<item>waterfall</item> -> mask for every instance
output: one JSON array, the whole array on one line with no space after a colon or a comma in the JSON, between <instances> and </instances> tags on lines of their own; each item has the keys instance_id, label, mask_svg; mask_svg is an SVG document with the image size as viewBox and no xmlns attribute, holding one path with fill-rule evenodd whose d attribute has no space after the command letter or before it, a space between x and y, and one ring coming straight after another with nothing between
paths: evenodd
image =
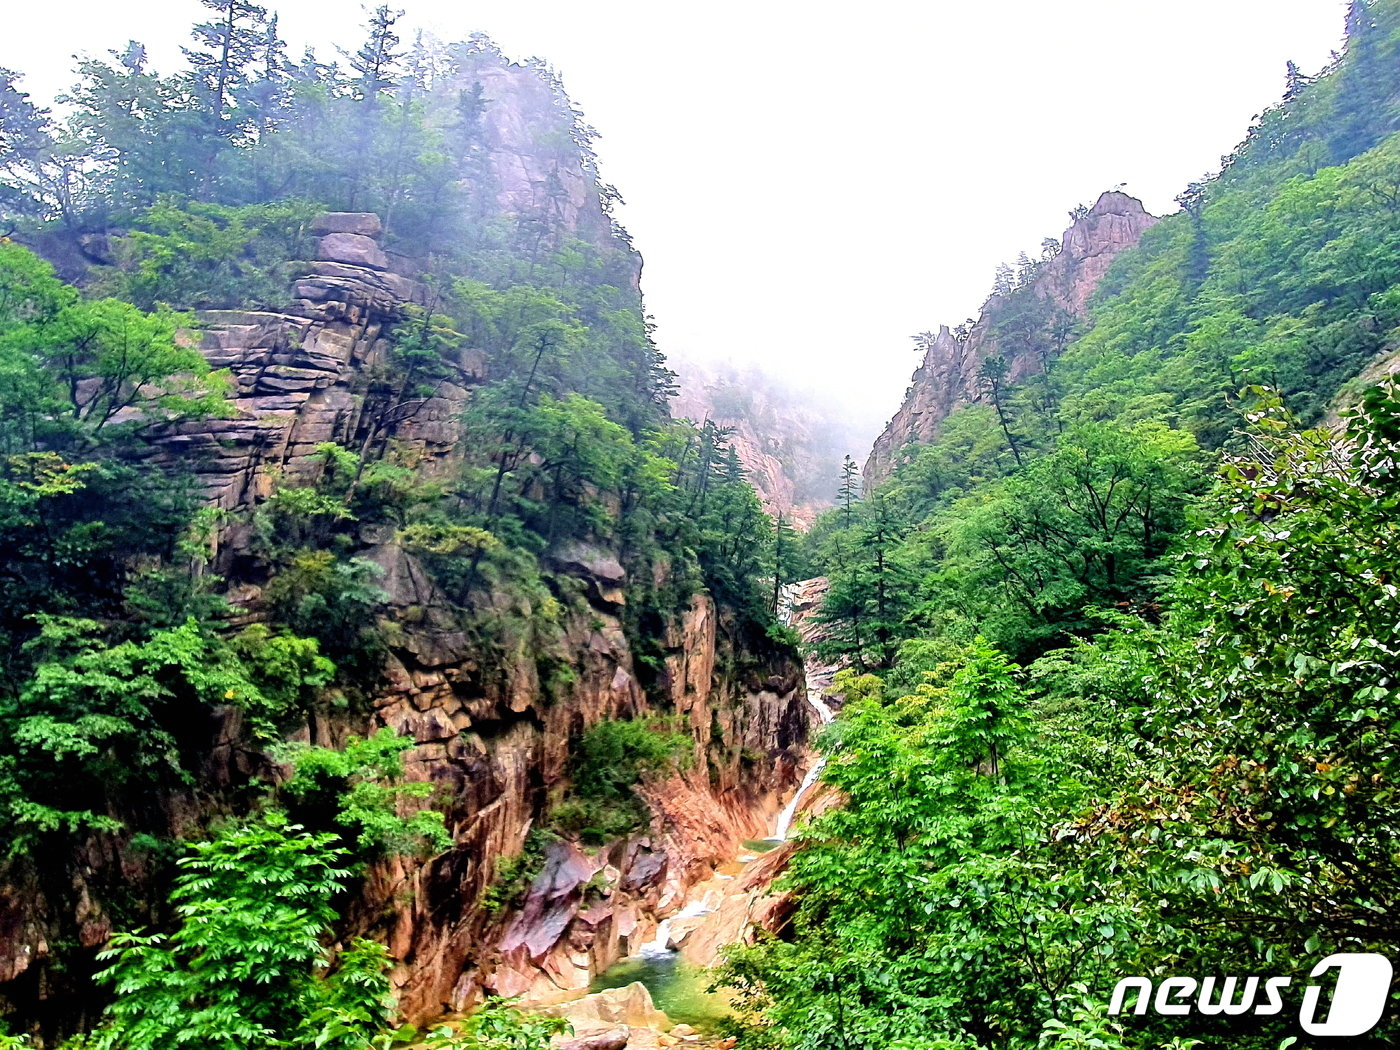
<instances>
[{"instance_id":1,"label":"waterfall","mask_svg":"<svg viewBox=\"0 0 1400 1050\"><path fill-rule=\"evenodd\" d=\"M671 918L661 920L654 939L640 947L637 954L646 958L653 958L667 956L673 954L669 946L671 930Z\"/></svg>"},{"instance_id":2,"label":"waterfall","mask_svg":"<svg viewBox=\"0 0 1400 1050\"><path fill-rule=\"evenodd\" d=\"M819 778L826 762L826 756L818 755L793 798L778 816L774 832L769 841L781 842L786 840L800 803L805 794ZM819 691L809 689L808 699L823 725L830 723L835 715L824 701Z\"/></svg>"},{"instance_id":3,"label":"waterfall","mask_svg":"<svg viewBox=\"0 0 1400 1050\"><path fill-rule=\"evenodd\" d=\"M781 842L786 840L802 799L819 778L826 762L825 756L818 755L812 767L807 773L793 798L778 816L774 832L769 841ZM807 669L807 698L822 725L830 724L834 717L834 713L824 699L821 689L815 686L810 665ZM792 626L793 607L799 588L795 583L783 587L779 610L780 619L786 626Z\"/></svg>"}]
</instances>

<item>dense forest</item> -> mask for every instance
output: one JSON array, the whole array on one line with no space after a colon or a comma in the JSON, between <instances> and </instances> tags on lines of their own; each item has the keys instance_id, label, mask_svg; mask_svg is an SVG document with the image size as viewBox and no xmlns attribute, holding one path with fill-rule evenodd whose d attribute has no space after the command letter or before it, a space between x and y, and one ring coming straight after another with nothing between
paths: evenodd
<instances>
[{"instance_id":1,"label":"dense forest","mask_svg":"<svg viewBox=\"0 0 1400 1050\"><path fill-rule=\"evenodd\" d=\"M622 618L645 687L664 670L660 649L671 609L708 593L754 650L792 651L772 615L772 528L721 430L670 420L672 377L653 342L637 286L638 257L608 212L617 192L596 182L591 131L544 63L510 64L484 36L453 45L399 39L399 11L371 11L358 49L336 61L287 55L273 12L245 0L205 0L180 71L155 72L139 42L82 62L57 114L25 94L19 73L0 69L0 797L4 882L62 907L99 911L81 880L107 857L111 938L68 927L36 995L52 1005L26 1017L24 986L9 1003L16 1047L36 1025L50 1041L88 1014L53 1002L68 994L96 1000L98 1027L64 1047L365 1048L423 1036L435 1048L539 1047L562 1026L489 1004L460 1027L397 1034L385 946L344 935L344 913L374 865L447 847L439 789L404 774L409 741L389 729L327 747L305 743L332 719L365 711L388 652L423 608L389 618L386 570L365 554L372 535L409 554L486 682L528 651L546 697L571 687L565 632L593 615L583 581L558 568L564 551L631 575ZM356 374L357 424L267 474L267 490L237 506L211 505L178 441L233 418L242 378L196 349L200 331L279 310L327 231L363 253L374 270L320 267L322 278L412 289L378 320L377 363ZM567 796L546 799L541 834L606 841L646 820L630 788L644 771L675 765L691 743L660 715L601 722L578 739ZM528 130L550 173L538 207L506 211L486 160L487 70L524 70L544 93ZM470 437L439 470L393 429L462 375L463 346L488 362L458 422ZM209 783L210 717L232 709L245 757L221 783ZM502 908L531 876L526 859L500 874L487 905ZM371 239L414 281L390 273Z\"/></svg>"},{"instance_id":2,"label":"dense forest","mask_svg":"<svg viewBox=\"0 0 1400 1050\"><path fill-rule=\"evenodd\" d=\"M1388 381L1400 312L1400 233L1394 199L1400 168L1400 4L1350 4L1345 52L1316 78L1289 67L1286 91L1217 172L1186 189L1179 205L1115 263L1077 324L1036 291L1035 277L1060 247L999 273L989 310L1000 352L979 363L980 397L947 417L935 442L906 450L892 478L864 492L852 459L840 480L839 502L804 539L803 569L830 573L821 655L843 662L844 714L828 732L826 779L845 803L808 823L787 881L800 903L790 935L731 953L728 976L751 1011L746 1045L782 1047L1286 1047L1301 1038L1297 1006L1314 964L1333 952L1385 952L1395 946L1396 838L1396 444L1400 397ZM1120 979L1190 975L1175 1008L1106 1009ZM1391 1046L1400 1033L1393 1014L1348 1046ZM1283 1011L1264 1009L1264 979L1291 977ZM1035 357L1044 367L1015 383L1006 378L1011 354Z\"/></svg>"},{"instance_id":3,"label":"dense forest","mask_svg":"<svg viewBox=\"0 0 1400 1050\"><path fill-rule=\"evenodd\" d=\"M426 690L424 637L456 639L453 689L500 698L534 732L561 736L559 768L529 772L528 841L511 855L465 861L486 923L518 906L559 842L602 854L655 819L639 783L688 772L713 749L754 780L790 748L754 745L734 705L696 729L673 704L678 610L713 601L729 674L774 707L796 636L778 620L785 583L829 577L813 659L836 666L841 715L823 735L825 805L802 824L779 888L793 911L782 927L729 950L717 979L736 995L729 1035L742 1050L1169 1050L1311 1046L1298 1014L1317 962L1334 953L1388 952L1397 942L1400 604L1400 391L1391 384L1400 329L1400 0L1351 0L1345 49L1315 77L1289 65L1283 98L1108 271L1080 319L1058 311L1036 282L1061 245L999 272L984 318L999 352L977 363L977 394L870 487L848 455L827 510L805 534L766 514L725 427L671 418L675 387L638 289L640 262L597 169L593 132L545 63L512 63L483 35L449 45L405 34L393 8L369 11L354 52L289 56L274 13L247 0L205 0L181 69L156 72L138 41L79 64L75 86L50 108L28 96L19 71L0 70L0 861L6 942L29 937L10 898L44 901L44 967L5 957L2 1048L294 1050L541 1050L566 1027L490 996L454 1024L403 1025L384 916L361 915L365 889L430 858L470 853L448 811L480 787L412 776L416 740L372 723L384 679ZM347 372L348 399L299 454L264 440L238 485L210 488L246 428L294 416L319 379L304 333L349 318L367 351ZM493 161L492 107L518 70L540 94L519 107L539 176L525 204ZM579 654L625 645L644 699L550 721L581 678ZM231 336L279 326L285 355L250 379ZM708 392L717 414L759 426L766 400L737 379ZM1396 1011L1340 1046L1389 1046L1400 1038ZM501 710L478 704L453 737L503 728ZM1149 989L1184 977L1175 1000Z\"/></svg>"}]
</instances>

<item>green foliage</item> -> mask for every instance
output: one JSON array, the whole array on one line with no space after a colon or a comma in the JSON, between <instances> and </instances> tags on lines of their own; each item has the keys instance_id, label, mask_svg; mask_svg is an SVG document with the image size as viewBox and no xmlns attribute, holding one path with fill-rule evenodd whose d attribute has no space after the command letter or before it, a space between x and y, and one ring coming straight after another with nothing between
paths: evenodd
<instances>
[{"instance_id":1,"label":"green foliage","mask_svg":"<svg viewBox=\"0 0 1400 1050\"><path fill-rule=\"evenodd\" d=\"M532 829L527 837L522 851L515 856L498 861L494 880L481 899L480 906L487 914L496 914L508 907L517 904L542 869L545 858L545 849L549 842L557 838L553 833L539 829Z\"/></svg>"},{"instance_id":2,"label":"green foliage","mask_svg":"<svg viewBox=\"0 0 1400 1050\"><path fill-rule=\"evenodd\" d=\"M128 797L190 780L207 730L207 705L223 703L260 704L261 696L230 652L193 621L151 634L148 640L112 643L95 621L43 616L39 635L25 646L34 656L34 672L18 691L0 699L0 797L7 819L6 853L13 855L31 847L43 837L89 829L115 830Z\"/></svg>"},{"instance_id":3,"label":"green foliage","mask_svg":"<svg viewBox=\"0 0 1400 1050\"><path fill-rule=\"evenodd\" d=\"M906 643L886 681L844 670L834 683L848 703L822 743L830 755L824 776L849 801L808 824L787 878L799 904L790 939L732 951L727 979L741 990L749 1019L773 1046L888 1046L900 1039L966 1039L984 1047L1229 1045L1272 1049L1287 1031L1263 1018L1109 1019L1103 1006L1116 980L1127 974L1301 972L1328 951L1383 951L1390 935L1386 901L1397 891L1391 797L1396 746L1390 693L1396 657L1391 579L1397 574L1394 449L1400 442L1400 402L1392 390L1371 389L1337 430L1300 428L1269 392L1259 391L1239 453L1228 457L1168 587L1159 626L1122 611L1106 618L1098 637L1043 656L1024 675L979 637L965 647L940 636ZM890 685L923 680L898 700Z\"/></svg>"},{"instance_id":4,"label":"green foliage","mask_svg":"<svg viewBox=\"0 0 1400 1050\"><path fill-rule=\"evenodd\" d=\"M1320 943L1385 944L1385 903L1397 886L1392 800L1397 744L1392 694L1396 652L1394 595L1389 581L1396 570L1394 449L1400 437L1400 405L1391 389L1373 389L1343 421L1343 431L1301 430L1268 398L1251 416L1254 438L1247 452L1226 462L1209 526L1198 533L1173 593L1177 610L1145 685L1150 704L1145 725L1152 776L1170 789L1158 801L1126 795L1116 811L1131 816L1123 847L1134 857L1146 848L1143 824L1159 819L1153 850L1169 844L1175 873L1152 864L1154 883L1175 879L1185 892L1167 894L1169 912L1187 926L1204 895L1228 920L1214 947L1250 956L1261 941L1282 959L1306 958Z\"/></svg>"},{"instance_id":5,"label":"green foliage","mask_svg":"<svg viewBox=\"0 0 1400 1050\"><path fill-rule=\"evenodd\" d=\"M185 200L165 195L131 220L128 231L113 243L114 264L97 269L94 285L103 292L149 310L166 303L182 309L279 307L285 301L290 262L310 257L308 227L322 207L299 201L234 206Z\"/></svg>"},{"instance_id":6,"label":"green foliage","mask_svg":"<svg viewBox=\"0 0 1400 1050\"><path fill-rule=\"evenodd\" d=\"M553 1036L570 1033L571 1027L566 1020L520 1013L503 1000L493 998L485 1001L463 1022L456 1026L443 1025L431 1029L424 1044L428 1050L548 1050Z\"/></svg>"},{"instance_id":7,"label":"green foliage","mask_svg":"<svg viewBox=\"0 0 1400 1050\"><path fill-rule=\"evenodd\" d=\"M193 844L170 897L181 923L171 934L121 933L100 956L109 964L98 978L116 994L97 1042L101 1050L164 1050L169 1047L267 1048L359 1045L386 1021L390 1001L383 948L360 941L338 958L321 943L336 915L331 903L349 878L332 834L312 835L275 812L262 817L227 825L211 841ZM326 1016L332 1010L344 1034L327 1045L315 1029ZM366 1019L358 1024L346 1022L356 1012Z\"/></svg>"},{"instance_id":8,"label":"green foliage","mask_svg":"<svg viewBox=\"0 0 1400 1050\"><path fill-rule=\"evenodd\" d=\"M333 828L347 846L353 845L357 856L364 858L382 855L427 855L445 850L451 842L440 813L424 806L421 800L432 797L436 791L432 783L404 780L403 755L414 746L412 741L385 727L367 739L350 738L342 749L287 744L280 752L294 767L293 775L280 789L294 818L311 827Z\"/></svg>"},{"instance_id":9,"label":"green foliage","mask_svg":"<svg viewBox=\"0 0 1400 1050\"><path fill-rule=\"evenodd\" d=\"M1143 602L1150 593L1143 585L1183 524L1188 497L1200 487L1199 454L1191 435L1146 422L1129 429L1090 423L1061 435L1054 451L1031 460L1001 483L951 505L937 521L945 553L939 576L932 589L934 601L961 609L997 642L1019 654L1049 640L1088 630L1096 609Z\"/></svg>"},{"instance_id":10,"label":"green foliage","mask_svg":"<svg viewBox=\"0 0 1400 1050\"><path fill-rule=\"evenodd\" d=\"M258 690L262 702L255 714L267 724L265 730L270 738L277 728L305 723L310 710L321 690L333 681L336 671L335 663L320 655L318 640L275 631L265 624L252 624L232 639L231 645L250 680Z\"/></svg>"},{"instance_id":11,"label":"green foliage","mask_svg":"<svg viewBox=\"0 0 1400 1050\"><path fill-rule=\"evenodd\" d=\"M571 761L571 789L567 798L550 809L551 825L560 831L579 835L586 843L597 844L637 830L645 824L647 811L634 789L646 778L685 768L692 758L694 745L689 735L670 727L665 719L653 717L600 721L583 732Z\"/></svg>"},{"instance_id":12,"label":"green foliage","mask_svg":"<svg viewBox=\"0 0 1400 1050\"><path fill-rule=\"evenodd\" d=\"M0 69L0 228L58 259L84 290L66 285L34 253L0 238L0 813L8 818L4 851L59 917L96 911L129 925L163 910L125 890L74 879L76 856L138 856L158 886L180 834L201 833L190 814L259 808L257 775L284 758L293 768L272 796L283 810L220 827L176 879L175 924L114 939L104 980L115 999L95 1045L116 1050L177 1046L360 1050L392 1046L383 949L362 941L333 950L335 906L375 857L431 854L451 845L440 816L425 805L436 788L404 776L405 741L387 730L337 749L268 746L298 730L336 740L380 674L384 649L420 618L467 636L483 691L532 659L547 700L572 688L578 626L608 614L622 618L644 679L665 669L664 635L680 611L706 590L721 603L726 627L764 653L794 641L772 621L771 594L796 569L794 538L768 521L722 429L670 422L672 383L641 305L635 252L609 214L617 192L597 183L589 130L550 69L527 63L541 90L517 93L538 158L553 172L540 207L500 214L500 189L485 157L489 82L508 62L485 38L400 47L391 8L376 8L348 70L307 57L289 63L274 15L249 0L204 0L181 71L152 71L140 44L83 61L59 122ZM209 370L192 310L284 309L298 261L315 257L312 222L322 210L377 212L396 268L411 257L424 300L366 320L376 348L354 379L354 406L311 456L263 460L251 510L196 511L199 494L152 452L150 439L229 412L229 376ZM591 841L633 831L646 817L633 786L682 765L694 748L689 735L642 720L585 733L556 822ZM430 1046L541 1050L561 1027L489 1003L459 1030L430 1035ZM457 473L406 436L419 413L434 426L465 386L470 392ZM61 919L50 974L82 990L74 930ZM499 873L502 906L529 877L536 849ZM419 606L386 608L382 564ZM216 743L248 757L209 760ZM243 726L238 741L211 733Z\"/></svg>"},{"instance_id":13,"label":"green foliage","mask_svg":"<svg viewBox=\"0 0 1400 1050\"><path fill-rule=\"evenodd\" d=\"M203 356L177 339L177 329L191 320L163 309L149 314L117 298L85 299L54 276L52 267L19 245L0 241L0 445L12 455L64 446L89 449L131 432L223 413L228 389L228 374L212 372Z\"/></svg>"},{"instance_id":14,"label":"green foliage","mask_svg":"<svg viewBox=\"0 0 1400 1050\"><path fill-rule=\"evenodd\" d=\"M373 612L385 598L376 582L382 574L380 567L362 557L339 562L330 551L319 550L297 552L286 569L274 578L267 591L268 602L275 615L295 632L316 638L336 658L360 656L376 647L379 637L372 620Z\"/></svg>"}]
</instances>

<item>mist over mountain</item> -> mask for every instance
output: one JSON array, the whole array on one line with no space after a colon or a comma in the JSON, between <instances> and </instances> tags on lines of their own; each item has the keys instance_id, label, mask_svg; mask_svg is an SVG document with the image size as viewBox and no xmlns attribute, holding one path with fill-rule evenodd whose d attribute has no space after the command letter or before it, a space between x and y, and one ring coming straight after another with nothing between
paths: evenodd
<instances>
[{"instance_id":1,"label":"mist over mountain","mask_svg":"<svg viewBox=\"0 0 1400 1050\"><path fill-rule=\"evenodd\" d=\"M1289 62L1279 98L1247 122L1237 147L1163 208L1120 188L1067 194L1068 226L1024 232L1040 248L991 271L977 317L928 317L945 300L838 253L822 254L791 324L751 323L765 265L776 286L792 277L724 224L729 267L705 269L703 330L736 333L668 357L640 253L592 126L549 62L514 59L489 37L418 35L393 7L365 11L352 45L290 48L276 13L246 0L201 0L179 61L159 62L136 40L79 60L63 100L39 99L18 70L0 78L0 1050L387 1050L648 1050L1184 1050L1201 1045L1278 1050L1319 1032L1361 1047L1393 1045L1400 1029L1384 980L1397 942L1400 604L1400 0L1351 0L1343 45L1316 73ZM820 215L747 180L756 206L809 237L866 220L892 155L838 156L789 150L785 177L827 186ZM893 295L920 318L904 397L870 403ZM1018 149L1023 182L1045 156L1036 132L981 123L966 145ZM1113 78L1064 59L1067 82L1089 74L1105 99L1072 117L1100 138ZM747 98L772 106L771 83L800 96L776 63L742 84ZM831 106L869 106L867 145L884 112L856 78ZM1102 57L1104 70L1158 58L1146 41ZM1001 216L980 216L966 258L984 253ZM911 224L899 259L933 249ZM1330 1007L1314 979L1340 968Z\"/></svg>"}]
</instances>

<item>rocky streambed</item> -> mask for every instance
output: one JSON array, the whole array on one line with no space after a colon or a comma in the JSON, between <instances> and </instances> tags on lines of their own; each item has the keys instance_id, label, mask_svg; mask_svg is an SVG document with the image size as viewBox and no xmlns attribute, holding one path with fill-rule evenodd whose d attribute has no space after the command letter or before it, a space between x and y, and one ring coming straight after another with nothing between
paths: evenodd
<instances>
[{"instance_id":1,"label":"rocky streambed","mask_svg":"<svg viewBox=\"0 0 1400 1050\"><path fill-rule=\"evenodd\" d=\"M831 797L815 787L823 759L813 754L804 778L782 810L771 817L771 832L766 838L742 841L728 838L732 852L705 877L673 885L667 900L649 914L667 916L644 928L645 919L615 927L628 930L629 952L594 978L586 989L559 1002L560 992L535 985L546 997L526 995L522 1007L571 1021L574 1032L559 1044L571 1050L640 1050L681 1045L727 1050L735 1044L717 1033L717 1022L732 1011L726 993L712 988L712 971L726 945L752 942L758 930L778 931L787 920L792 906L789 894L773 888L796 848L786 838L798 814L830 805ZM790 586L784 596L784 619L809 643L819 628L812 619L826 590L826 580L817 579ZM825 697L836 669L810 657L805 667L807 698L816 720L824 724L835 716ZM673 851L677 832L685 839L684 820L677 824L674 791L657 791L648 798L655 810L670 811L668 839ZM683 897L673 891L684 886Z\"/></svg>"}]
</instances>

